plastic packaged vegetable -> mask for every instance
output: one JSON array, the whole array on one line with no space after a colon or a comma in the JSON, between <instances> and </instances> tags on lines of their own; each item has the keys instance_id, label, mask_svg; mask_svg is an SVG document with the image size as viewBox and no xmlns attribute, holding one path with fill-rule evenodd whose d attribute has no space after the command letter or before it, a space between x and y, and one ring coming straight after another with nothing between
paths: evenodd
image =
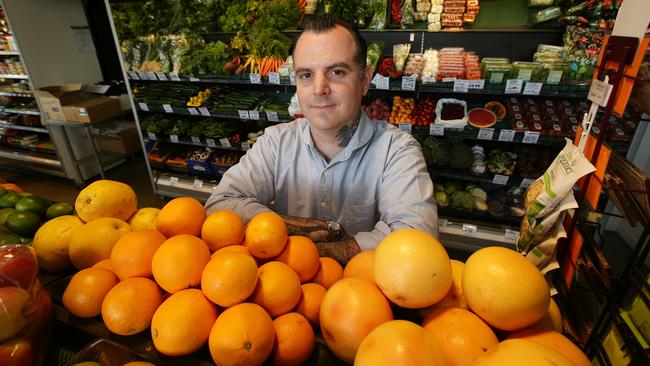
<instances>
[{"instance_id":1,"label":"plastic packaged vegetable","mask_svg":"<svg viewBox=\"0 0 650 366\"><path fill-rule=\"evenodd\" d=\"M411 44L397 44L393 46L393 56L395 64L396 70L397 72L401 73L405 62L410 52Z\"/></svg>"},{"instance_id":2,"label":"plastic packaged vegetable","mask_svg":"<svg viewBox=\"0 0 650 366\"><path fill-rule=\"evenodd\" d=\"M511 71L509 75L509 79L520 79L526 81L543 82L543 68L541 64L533 62L525 62L517 61L512 63Z\"/></svg>"},{"instance_id":3,"label":"plastic packaged vegetable","mask_svg":"<svg viewBox=\"0 0 650 366\"><path fill-rule=\"evenodd\" d=\"M530 17L531 21L535 24L544 22L558 17L562 14L561 12L561 8L557 6L552 7L548 8L532 13L531 13Z\"/></svg>"},{"instance_id":4,"label":"plastic packaged vegetable","mask_svg":"<svg viewBox=\"0 0 650 366\"><path fill-rule=\"evenodd\" d=\"M367 54L367 59L366 63L368 67L370 67L373 75L376 69L377 64L383 53L384 45L383 41L372 41L368 47Z\"/></svg>"},{"instance_id":5,"label":"plastic packaged vegetable","mask_svg":"<svg viewBox=\"0 0 650 366\"><path fill-rule=\"evenodd\" d=\"M509 74L511 68L510 64L487 64L483 71L483 79L485 79L487 83L492 84L499 84L504 82L507 74Z\"/></svg>"}]
</instances>

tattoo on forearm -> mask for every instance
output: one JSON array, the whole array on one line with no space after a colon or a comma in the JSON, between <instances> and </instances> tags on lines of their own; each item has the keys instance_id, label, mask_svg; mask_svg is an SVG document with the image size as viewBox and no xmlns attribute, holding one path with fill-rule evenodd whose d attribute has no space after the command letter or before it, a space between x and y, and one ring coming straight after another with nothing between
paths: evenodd
<instances>
[{"instance_id":1,"label":"tattoo on forearm","mask_svg":"<svg viewBox=\"0 0 650 366\"><path fill-rule=\"evenodd\" d=\"M339 141L339 147L346 147L349 143L354 135L358 127L359 123L359 118L357 118L349 125L342 126L338 131L336 137Z\"/></svg>"},{"instance_id":2,"label":"tattoo on forearm","mask_svg":"<svg viewBox=\"0 0 650 366\"><path fill-rule=\"evenodd\" d=\"M349 239L341 241L333 242L326 242L316 243L320 256L325 256L330 257L336 260L344 267L350 259L355 255L361 251L358 245L354 239Z\"/></svg>"}]
</instances>

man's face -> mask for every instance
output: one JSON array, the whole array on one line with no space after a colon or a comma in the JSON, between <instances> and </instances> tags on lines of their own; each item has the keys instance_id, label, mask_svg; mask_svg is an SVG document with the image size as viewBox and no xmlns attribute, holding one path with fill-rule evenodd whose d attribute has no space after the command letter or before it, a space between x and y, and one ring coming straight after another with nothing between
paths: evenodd
<instances>
[{"instance_id":1,"label":"man's face","mask_svg":"<svg viewBox=\"0 0 650 366\"><path fill-rule=\"evenodd\" d=\"M359 113L361 100L369 88L370 76L368 69L362 73L355 59L356 47L353 37L345 28L339 26L325 33L304 32L297 42L294 52L294 64L296 72L296 84L298 97L303 114L307 117L311 124L311 128L329 132L336 132L343 126L356 119Z\"/></svg>"}]
</instances>

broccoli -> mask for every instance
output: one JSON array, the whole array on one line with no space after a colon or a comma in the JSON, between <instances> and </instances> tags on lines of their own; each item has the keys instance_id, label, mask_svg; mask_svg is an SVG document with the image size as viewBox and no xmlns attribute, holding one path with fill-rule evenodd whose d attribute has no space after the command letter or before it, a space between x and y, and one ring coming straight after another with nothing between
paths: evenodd
<instances>
[{"instance_id":1,"label":"broccoli","mask_svg":"<svg viewBox=\"0 0 650 366\"><path fill-rule=\"evenodd\" d=\"M443 191L436 191L435 194L435 201L438 207L447 207L449 204L448 195Z\"/></svg>"},{"instance_id":2,"label":"broccoli","mask_svg":"<svg viewBox=\"0 0 650 366\"><path fill-rule=\"evenodd\" d=\"M473 210L475 207L475 198L468 192L461 191L457 191L452 193L451 198L451 205L456 208L464 210Z\"/></svg>"},{"instance_id":3,"label":"broccoli","mask_svg":"<svg viewBox=\"0 0 650 366\"><path fill-rule=\"evenodd\" d=\"M474 160L473 155L471 148L467 145L463 143L458 143L451 145L448 154L454 158L450 160L450 166L454 169L465 170L469 169Z\"/></svg>"}]
</instances>

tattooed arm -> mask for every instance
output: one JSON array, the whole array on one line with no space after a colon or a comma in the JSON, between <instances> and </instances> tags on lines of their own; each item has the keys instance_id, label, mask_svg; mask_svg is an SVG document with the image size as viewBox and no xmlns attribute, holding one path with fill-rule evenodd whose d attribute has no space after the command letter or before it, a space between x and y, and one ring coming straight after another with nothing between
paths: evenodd
<instances>
[{"instance_id":1,"label":"tattooed arm","mask_svg":"<svg viewBox=\"0 0 650 366\"><path fill-rule=\"evenodd\" d=\"M318 248L320 256L328 256L338 261L344 267L353 256L362 251L354 238L351 237L340 241L322 242L315 243Z\"/></svg>"}]
</instances>

